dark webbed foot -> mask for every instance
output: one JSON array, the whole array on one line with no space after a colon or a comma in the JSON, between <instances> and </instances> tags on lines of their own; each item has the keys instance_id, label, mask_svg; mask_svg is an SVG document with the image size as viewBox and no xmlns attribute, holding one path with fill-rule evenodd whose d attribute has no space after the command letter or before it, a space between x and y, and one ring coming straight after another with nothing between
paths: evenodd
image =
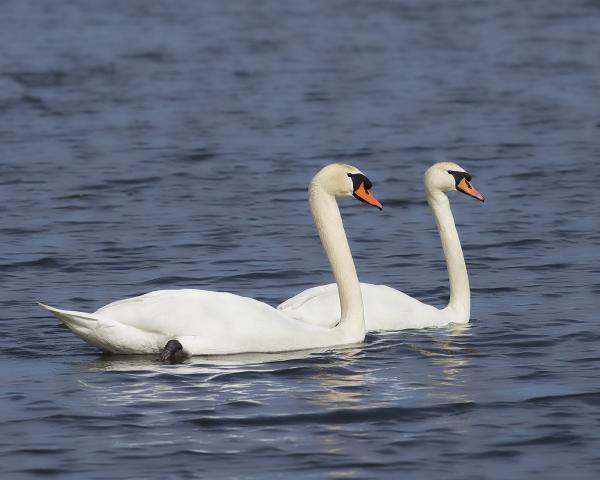
<instances>
[{"instance_id":1,"label":"dark webbed foot","mask_svg":"<svg viewBox=\"0 0 600 480\"><path fill-rule=\"evenodd\" d=\"M183 352L183 347L179 341L175 340L169 340L162 351L160 355L159 360L163 363L168 363L172 364L177 362L182 356Z\"/></svg>"}]
</instances>

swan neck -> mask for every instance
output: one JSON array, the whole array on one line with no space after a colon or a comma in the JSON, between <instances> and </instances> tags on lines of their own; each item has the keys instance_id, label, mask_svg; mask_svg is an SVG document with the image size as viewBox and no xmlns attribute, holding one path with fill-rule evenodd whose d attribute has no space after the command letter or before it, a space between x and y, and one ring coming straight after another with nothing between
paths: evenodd
<instances>
[{"instance_id":1,"label":"swan neck","mask_svg":"<svg viewBox=\"0 0 600 480\"><path fill-rule=\"evenodd\" d=\"M428 192L428 202L433 212L440 237L448 271L450 288L450 297L448 308L454 310L456 314L460 316L462 321L468 321L470 314L470 289L468 275L460 241L451 209L448 197L443 193L439 191Z\"/></svg>"},{"instance_id":2,"label":"swan neck","mask_svg":"<svg viewBox=\"0 0 600 480\"><path fill-rule=\"evenodd\" d=\"M336 198L317 182L313 181L309 188L309 205L319 236L331 266L338 288L341 310L340 326L344 326L351 329L355 333L364 335L365 329L363 303L361 290L350 248L345 233L341 216Z\"/></svg>"}]
</instances>

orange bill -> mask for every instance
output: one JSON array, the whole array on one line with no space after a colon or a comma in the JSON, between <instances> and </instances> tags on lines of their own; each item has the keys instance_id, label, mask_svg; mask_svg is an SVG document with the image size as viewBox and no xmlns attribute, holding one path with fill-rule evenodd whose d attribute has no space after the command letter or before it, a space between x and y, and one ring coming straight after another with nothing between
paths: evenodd
<instances>
[{"instance_id":1,"label":"orange bill","mask_svg":"<svg viewBox=\"0 0 600 480\"><path fill-rule=\"evenodd\" d=\"M354 196L358 199L366 203L376 207L382 210L382 205L370 192L365 189L364 182L362 182L359 186L354 192Z\"/></svg>"},{"instance_id":2,"label":"orange bill","mask_svg":"<svg viewBox=\"0 0 600 480\"><path fill-rule=\"evenodd\" d=\"M466 194L483 202L485 201L484 196L472 186L470 182L465 179L467 178L462 178L458 184L457 187L458 190Z\"/></svg>"}]
</instances>

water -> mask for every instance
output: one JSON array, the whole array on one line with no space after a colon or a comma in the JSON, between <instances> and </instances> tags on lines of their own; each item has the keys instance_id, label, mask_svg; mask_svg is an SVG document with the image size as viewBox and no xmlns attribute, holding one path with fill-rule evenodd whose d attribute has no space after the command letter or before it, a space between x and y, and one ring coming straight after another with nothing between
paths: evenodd
<instances>
[{"instance_id":1,"label":"water","mask_svg":"<svg viewBox=\"0 0 600 480\"><path fill-rule=\"evenodd\" d=\"M595 478L600 470L599 233L600 131L600 1L443 1L155 2L38 2L17 0L0 2L0 250L1 472L3 478L414 478L422 479ZM448 158L467 168L488 200L484 205L457 193L451 197L473 285L472 323L465 328L370 334L363 346L320 352L191 359L183 365L161 366L151 357L103 357L35 305L36 301L91 311L113 300L163 288L195 287L236 292L275 304L312 285L331 282L331 275L307 211L305 185L319 167L334 160L355 164L373 180L383 213L350 200L341 207L361 280L388 284L430 303L443 305L447 297L447 278L436 231L422 191L422 173L432 162Z\"/></svg>"}]
</instances>

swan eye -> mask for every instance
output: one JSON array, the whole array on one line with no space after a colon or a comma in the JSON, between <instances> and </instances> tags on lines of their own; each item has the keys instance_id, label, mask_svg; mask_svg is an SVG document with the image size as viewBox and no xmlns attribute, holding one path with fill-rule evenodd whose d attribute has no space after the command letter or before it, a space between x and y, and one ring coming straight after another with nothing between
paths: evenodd
<instances>
[{"instance_id":1,"label":"swan eye","mask_svg":"<svg viewBox=\"0 0 600 480\"><path fill-rule=\"evenodd\" d=\"M469 173L460 171L448 170L448 173L453 176L455 180L455 184L458 185L463 178L466 182L470 182L472 180L472 176Z\"/></svg>"},{"instance_id":2,"label":"swan eye","mask_svg":"<svg viewBox=\"0 0 600 480\"><path fill-rule=\"evenodd\" d=\"M356 191L360 186L360 185L364 183L364 187L366 190L370 190L373 186L372 182L363 174L355 174L349 173L346 175L352 179L353 183L353 190Z\"/></svg>"}]
</instances>

